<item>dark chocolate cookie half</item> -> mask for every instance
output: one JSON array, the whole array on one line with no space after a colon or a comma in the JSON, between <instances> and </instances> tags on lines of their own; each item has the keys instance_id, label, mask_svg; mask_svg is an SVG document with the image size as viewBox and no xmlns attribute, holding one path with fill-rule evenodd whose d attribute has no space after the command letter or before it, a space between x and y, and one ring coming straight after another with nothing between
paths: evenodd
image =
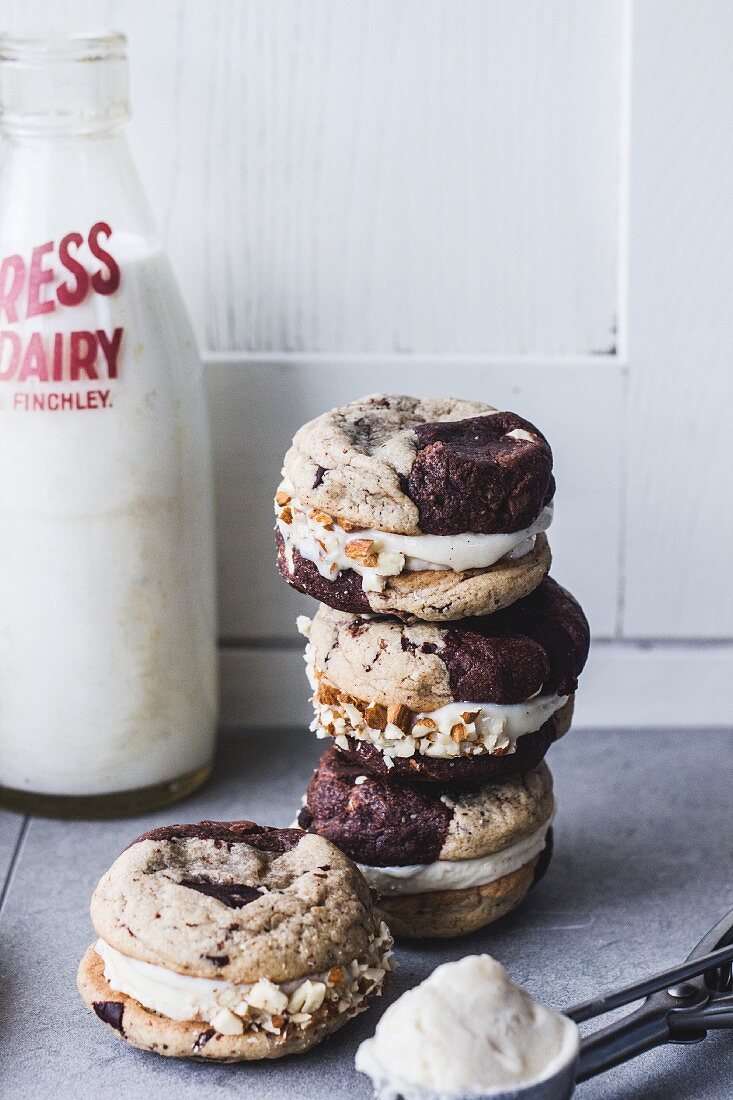
<instances>
[{"instance_id":1,"label":"dark chocolate cookie half","mask_svg":"<svg viewBox=\"0 0 733 1100\"><path fill-rule=\"evenodd\" d=\"M456 699L510 703L525 699L536 690L538 675L544 695L553 692L563 696L574 692L589 652L590 634L588 623L581 607L571 594L548 576L525 598L489 616L463 620L459 627L445 630L445 644L439 655L447 667L452 690Z\"/></svg>"},{"instance_id":2,"label":"dark chocolate cookie half","mask_svg":"<svg viewBox=\"0 0 733 1100\"><path fill-rule=\"evenodd\" d=\"M297 549L293 548L291 553L292 567L290 567L283 538L280 531L276 530L277 564L280 575L297 590L337 610L359 614L371 612L368 594L362 587L362 578L353 570L342 570L332 579L323 577L314 563L303 557Z\"/></svg>"},{"instance_id":3,"label":"dark chocolate cookie half","mask_svg":"<svg viewBox=\"0 0 733 1100\"><path fill-rule=\"evenodd\" d=\"M414 429L417 440L415 459L405 482L405 492L418 507L421 530L426 533L448 535L470 532L488 534L517 531L529 527L554 494L551 450L547 441L536 427L513 412L498 412L463 420L420 424Z\"/></svg>"},{"instance_id":4,"label":"dark chocolate cookie half","mask_svg":"<svg viewBox=\"0 0 733 1100\"><path fill-rule=\"evenodd\" d=\"M306 805L300 811L298 822L301 828L315 832L329 840L357 862L378 865L402 865L430 863L439 858L452 816L452 810L431 789L370 779L364 782L364 769L357 763L351 762L335 748L329 748L322 756L308 789Z\"/></svg>"}]
</instances>

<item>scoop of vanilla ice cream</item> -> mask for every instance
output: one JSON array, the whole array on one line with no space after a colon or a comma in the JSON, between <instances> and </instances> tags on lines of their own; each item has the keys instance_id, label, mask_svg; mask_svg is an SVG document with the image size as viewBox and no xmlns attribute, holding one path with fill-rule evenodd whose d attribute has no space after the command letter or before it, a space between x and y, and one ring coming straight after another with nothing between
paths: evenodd
<instances>
[{"instance_id":1,"label":"scoop of vanilla ice cream","mask_svg":"<svg viewBox=\"0 0 733 1100\"><path fill-rule=\"evenodd\" d=\"M573 1060L580 1046L577 1026L566 1017L537 1003L528 993L510 981L504 967L488 955L477 955L439 966L425 982L407 992L384 1013L373 1038L361 1044L356 1057L356 1069L372 1078L378 1095L416 1097L426 1094L449 1097L478 1095L486 1096L542 1081Z\"/></svg>"}]
</instances>

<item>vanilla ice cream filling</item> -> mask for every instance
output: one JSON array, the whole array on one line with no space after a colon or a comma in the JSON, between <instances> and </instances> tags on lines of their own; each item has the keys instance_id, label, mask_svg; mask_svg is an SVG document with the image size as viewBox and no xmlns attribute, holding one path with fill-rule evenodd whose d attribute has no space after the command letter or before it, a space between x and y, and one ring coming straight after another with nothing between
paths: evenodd
<instances>
[{"instance_id":1,"label":"vanilla ice cream filling","mask_svg":"<svg viewBox=\"0 0 733 1100\"><path fill-rule=\"evenodd\" d=\"M338 692L330 687L314 668L312 648L309 642L305 654L307 673L313 692L312 700L315 716L310 728L320 738L333 737L338 747L348 750L348 737L372 742L390 763L396 758L408 758L417 755L446 759L474 755L506 755L515 753L519 738L538 729L567 702L569 696L556 694L538 695L518 704L501 704L490 702L452 702L429 712L412 712L404 707L388 707L372 702L362 701Z\"/></svg>"},{"instance_id":2,"label":"vanilla ice cream filling","mask_svg":"<svg viewBox=\"0 0 733 1100\"><path fill-rule=\"evenodd\" d=\"M398 866L373 866L358 864L359 869L369 884L382 896L411 895L446 890L459 890L489 884L519 869L529 863L544 850L548 831L554 818L554 814L541 828L526 838L500 851L476 858L452 861L439 859L430 864Z\"/></svg>"},{"instance_id":3,"label":"vanilla ice cream filling","mask_svg":"<svg viewBox=\"0 0 733 1100\"><path fill-rule=\"evenodd\" d=\"M411 536L372 529L347 530L332 516L317 509L309 509L289 494L287 487L281 486L276 499L277 527L283 538L288 566L293 571L293 551L297 550L303 558L313 563L324 579L335 580L342 570L352 569L362 577L362 588L366 591L383 591L388 577L397 576L404 572L446 570L459 572L490 567L503 558L516 559L530 553L534 546L537 534L548 529L553 517L553 502L544 507L537 518L529 527L517 532L489 534L463 533L455 535L426 534Z\"/></svg>"},{"instance_id":4,"label":"vanilla ice cream filling","mask_svg":"<svg viewBox=\"0 0 733 1100\"><path fill-rule=\"evenodd\" d=\"M332 968L328 971L281 983L262 978L255 983L243 984L179 974L166 968L124 955L100 938L94 949L104 962L104 976L111 989L129 996L149 1010L176 1021L200 1020L208 1022L219 1034L238 1035L248 1031L263 1031L278 1035L290 1026L307 1029L320 1019L345 1013L355 1015L367 1007L367 997L380 993L386 973L391 969L392 937L383 922L376 937L372 935L367 956Z\"/></svg>"}]
</instances>

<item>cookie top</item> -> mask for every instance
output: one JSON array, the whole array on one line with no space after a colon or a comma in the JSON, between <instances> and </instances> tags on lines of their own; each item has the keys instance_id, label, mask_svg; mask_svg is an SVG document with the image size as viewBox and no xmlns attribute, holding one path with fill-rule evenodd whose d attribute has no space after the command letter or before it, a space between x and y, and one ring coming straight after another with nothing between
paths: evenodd
<instances>
[{"instance_id":1,"label":"cookie top","mask_svg":"<svg viewBox=\"0 0 733 1100\"><path fill-rule=\"evenodd\" d=\"M486 404L449 398L420 399L408 396L376 394L321 415L299 429L285 458L283 472L299 504L336 516L341 523L409 535L514 532L530 527L554 493L550 445L535 426L512 412L499 411Z\"/></svg>"},{"instance_id":2,"label":"cookie top","mask_svg":"<svg viewBox=\"0 0 733 1100\"><path fill-rule=\"evenodd\" d=\"M246 983L265 977L278 983L318 972L365 954L379 926L371 907L369 890L352 862L326 839L291 829L262 828L249 821L173 825L143 835L127 848L102 878L91 900L91 918L99 937L126 955L183 974Z\"/></svg>"},{"instance_id":3,"label":"cookie top","mask_svg":"<svg viewBox=\"0 0 733 1100\"><path fill-rule=\"evenodd\" d=\"M548 576L526 598L490 615L447 624L431 623L407 624L390 619L360 617L321 606L311 624L309 636L314 672L344 693L385 706L401 704L415 712L429 712L454 701L515 704L538 694L570 695L576 688L578 676L586 661L589 647L589 627L577 600Z\"/></svg>"},{"instance_id":4,"label":"cookie top","mask_svg":"<svg viewBox=\"0 0 733 1100\"><path fill-rule=\"evenodd\" d=\"M396 783L366 774L332 747L322 755L308 788L306 803L299 815L299 825L327 838L359 863L377 866L399 866L471 859L499 852L531 836L551 819L554 804L551 773L546 765L482 786L467 790Z\"/></svg>"}]
</instances>

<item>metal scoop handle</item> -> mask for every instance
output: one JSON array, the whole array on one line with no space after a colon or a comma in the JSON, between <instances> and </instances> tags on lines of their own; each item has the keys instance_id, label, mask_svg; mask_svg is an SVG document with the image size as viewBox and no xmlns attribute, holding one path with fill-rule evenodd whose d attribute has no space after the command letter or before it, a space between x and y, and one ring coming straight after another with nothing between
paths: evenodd
<instances>
[{"instance_id":1,"label":"metal scoop handle","mask_svg":"<svg viewBox=\"0 0 733 1100\"><path fill-rule=\"evenodd\" d=\"M666 1042L696 1042L705 1038L708 1030L733 1027L733 983L731 967L733 960L733 910L700 941L685 963L617 991L574 1006L565 1013L578 1024L645 997L645 1003L633 1013L582 1040L576 1078L578 1083Z\"/></svg>"},{"instance_id":2,"label":"metal scoop handle","mask_svg":"<svg viewBox=\"0 0 733 1100\"><path fill-rule=\"evenodd\" d=\"M619 990L579 1004L566 1011L566 1015L578 1024L619 1008L705 973L726 963L733 962L733 945L728 945L699 958L689 960L682 964Z\"/></svg>"}]
</instances>

